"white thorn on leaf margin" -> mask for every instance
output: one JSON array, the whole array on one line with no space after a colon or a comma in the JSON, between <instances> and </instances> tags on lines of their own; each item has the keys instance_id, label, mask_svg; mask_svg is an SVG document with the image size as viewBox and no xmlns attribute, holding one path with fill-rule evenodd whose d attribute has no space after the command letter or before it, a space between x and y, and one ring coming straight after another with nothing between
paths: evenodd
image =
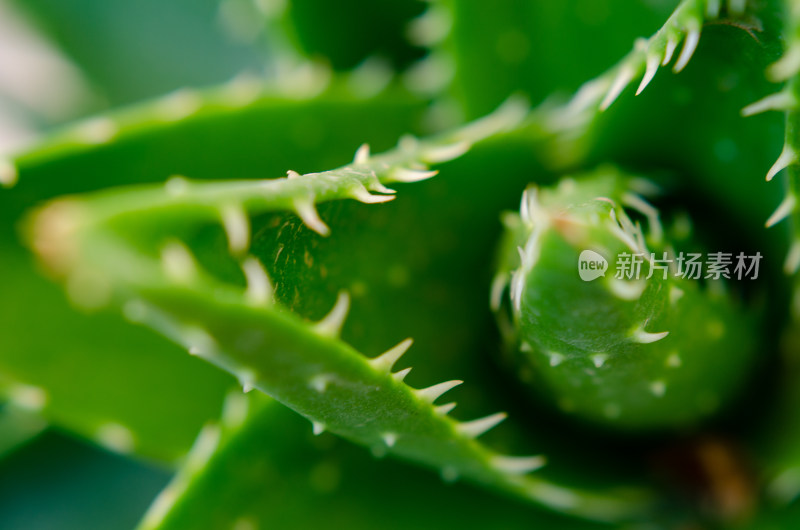
<instances>
[{"instance_id":1,"label":"white thorn on leaf margin","mask_svg":"<svg viewBox=\"0 0 800 530\"><path fill-rule=\"evenodd\" d=\"M428 403L432 403L439 397L453 388L463 383L461 380L452 380L444 382L422 389L417 389L416 393L419 398Z\"/></svg>"},{"instance_id":2,"label":"white thorn on leaf margin","mask_svg":"<svg viewBox=\"0 0 800 530\"><path fill-rule=\"evenodd\" d=\"M768 172L766 176L766 181L770 181L781 171L787 167L797 162L798 158L797 154L791 146L787 144L785 144L780 155Z\"/></svg>"},{"instance_id":3,"label":"white thorn on leaf margin","mask_svg":"<svg viewBox=\"0 0 800 530\"><path fill-rule=\"evenodd\" d=\"M245 211L241 206L235 205L224 206L221 212L221 216L223 227L229 242L229 249L231 253L238 254L245 251L249 245L250 233L250 227L249 220Z\"/></svg>"},{"instance_id":4,"label":"white thorn on leaf margin","mask_svg":"<svg viewBox=\"0 0 800 530\"><path fill-rule=\"evenodd\" d=\"M249 256L242 262L242 268L246 281L246 286L245 297L250 304L258 306L263 306L269 304L272 300L273 290L272 285L265 269L259 260L253 256Z\"/></svg>"},{"instance_id":5,"label":"white thorn on leaf margin","mask_svg":"<svg viewBox=\"0 0 800 530\"><path fill-rule=\"evenodd\" d=\"M693 28L688 31L681 53L676 62L673 68L673 72L677 73L681 72L689 62L697 47L700 37L700 28Z\"/></svg>"},{"instance_id":6,"label":"white thorn on leaf margin","mask_svg":"<svg viewBox=\"0 0 800 530\"><path fill-rule=\"evenodd\" d=\"M395 199L395 195L376 195L370 194L368 190L361 183L357 183L350 191L352 197L360 202L367 204L373 204L389 202Z\"/></svg>"},{"instance_id":7,"label":"white thorn on leaf margin","mask_svg":"<svg viewBox=\"0 0 800 530\"><path fill-rule=\"evenodd\" d=\"M357 150L354 157L353 164L365 164L369 160L370 154L370 148L368 144L364 142Z\"/></svg>"},{"instance_id":8,"label":"white thorn on leaf margin","mask_svg":"<svg viewBox=\"0 0 800 530\"><path fill-rule=\"evenodd\" d=\"M599 107L600 111L605 111L619 96L633 78L635 74L635 70L628 65L623 65L614 80L611 86Z\"/></svg>"},{"instance_id":9,"label":"white thorn on leaf margin","mask_svg":"<svg viewBox=\"0 0 800 530\"><path fill-rule=\"evenodd\" d=\"M135 444L135 439L133 434L130 429L118 423L109 422L101 425L97 430L95 437L98 442L105 447L117 453L126 454L133 451Z\"/></svg>"},{"instance_id":10,"label":"white thorn on leaf margin","mask_svg":"<svg viewBox=\"0 0 800 530\"><path fill-rule=\"evenodd\" d=\"M551 352L548 354L549 360L549 366L554 367L558 366L566 359L564 355L556 352Z\"/></svg>"},{"instance_id":11,"label":"white thorn on leaf margin","mask_svg":"<svg viewBox=\"0 0 800 530\"><path fill-rule=\"evenodd\" d=\"M533 456L512 456L496 455L491 458L490 462L491 466L500 471L506 473L513 475L522 475L542 468L546 463L546 459L543 455Z\"/></svg>"},{"instance_id":12,"label":"white thorn on leaf margin","mask_svg":"<svg viewBox=\"0 0 800 530\"><path fill-rule=\"evenodd\" d=\"M434 170L421 170L405 168L396 168L392 173L392 179L399 182L410 183L426 180L438 174L438 171Z\"/></svg>"},{"instance_id":13,"label":"white thorn on leaf margin","mask_svg":"<svg viewBox=\"0 0 800 530\"><path fill-rule=\"evenodd\" d=\"M789 193L778 206L772 215L768 219L765 224L765 228L770 228L786 218L795 210L796 204L796 199L795 194Z\"/></svg>"},{"instance_id":14,"label":"white thorn on leaf margin","mask_svg":"<svg viewBox=\"0 0 800 530\"><path fill-rule=\"evenodd\" d=\"M39 387L25 384L12 384L8 391L8 396L9 400L22 409L34 412L39 412L46 406L48 399L46 391Z\"/></svg>"},{"instance_id":15,"label":"white thorn on leaf margin","mask_svg":"<svg viewBox=\"0 0 800 530\"><path fill-rule=\"evenodd\" d=\"M177 240L171 240L162 247L161 254L161 261L164 274L172 281L179 283L188 283L195 279L197 272L197 265L189 249L181 242Z\"/></svg>"},{"instance_id":16,"label":"white thorn on leaf margin","mask_svg":"<svg viewBox=\"0 0 800 530\"><path fill-rule=\"evenodd\" d=\"M457 430L462 434L470 438L476 438L488 431L507 418L507 414L503 412L499 412L485 417L467 422L462 422L457 424Z\"/></svg>"},{"instance_id":17,"label":"white thorn on leaf margin","mask_svg":"<svg viewBox=\"0 0 800 530\"><path fill-rule=\"evenodd\" d=\"M457 405L456 401L441 405L434 408L435 412L440 415L445 415L452 411Z\"/></svg>"},{"instance_id":18,"label":"white thorn on leaf margin","mask_svg":"<svg viewBox=\"0 0 800 530\"><path fill-rule=\"evenodd\" d=\"M217 347L215 340L209 333L200 327L192 326L188 326L183 330L182 334L184 338L183 340L187 347L189 355L202 356L207 356L212 354L216 351Z\"/></svg>"},{"instance_id":19,"label":"white thorn on leaf margin","mask_svg":"<svg viewBox=\"0 0 800 530\"><path fill-rule=\"evenodd\" d=\"M668 38L666 45L663 59L661 63L662 66L666 66L671 60L673 56L674 52L677 47L678 42L671 34Z\"/></svg>"},{"instance_id":20,"label":"white thorn on leaf margin","mask_svg":"<svg viewBox=\"0 0 800 530\"><path fill-rule=\"evenodd\" d=\"M256 374L250 370L242 370L238 375L238 379L244 393L249 393L255 388Z\"/></svg>"},{"instance_id":21,"label":"white thorn on leaf margin","mask_svg":"<svg viewBox=\"0 0 800 530\"><path fill-rule=\"evenodd\" d=\"M326 337L338 337L348 313L350 304L350 298L347 292L341 291L338 296L334 306L326 316L314 325L315 332Z\"/></svg>"},{"instance_id":22,"label":"white thorn on leaf margin","mask_svg":"<svg viewBox=\"0 0 800 530\"><path fill-rule=\"evenodd\" d=\"M422 155L422 159L429 163L441 163L450 161L459 157L466 153L471 147L470 141L461 141L449 145L427 148Z\"/></svg>"},{"instance_id":23,"label":"white thorn on leaf margin","mask_svg":"<svg viewBox=\"0 0 800 530\"><path fill-rule=\"evenodd\" d=\"M293 203L296 212L306 226L322 236L328 236L330 233L330 229L320 218L312 199L295 199Z\"/></svg>"},{"instance_id":24,"label":"white thorn on leaf margin","mask_svg":"<svg viewBox=\"0 0 800 530\"><path fill-rule=\"evenodd\" d=\"M648 332L644 330L644 326L640 327L632 333L631 338L633 341L642 344L647 344L656 342L666 337L669 333L669 331L659 332L654 333Z\"/></svg>"},{"instance_id":25,"label":"white thorn on leaf margin","mask_svg":"<svg viewBox=\"0 0 800 530\"><path fill-rule=\"evenodd\" d=\"M381 438L387 447L392 448L395 444L398 437L396 433L390 432L385 433L381 434Z\"/></svg>"},{"instance_id":26,"label":"white thorn on leaf margin","mask_svg":"<svg viewBox=\"0 0 800 530\"><path fill-rule=\"evenodd\" d=\"M409 367L392 374L393 379L397 382L402 382L408 374L412 369L412 367Z\"/></svg>"},{"instance_id":27,"label":"white thorn on leaf margin","mask_svg":"<svg viewBox=\"0 0 800 530\"><path fill-rule=\"evenodd\" d=\"M590 357L593 364L596 368L601 368L609 358L609 354L595 354Z\"/></svg>"},{"instance_id":28,"label":"white thorn on leaf margin","mask_svg":"<svg viewBox=\"0 0 800 530\"><path fill-rule=\"evenodd\" d=\"M800 240L795 240L790 247L784 263L784 272L788 275L793 275L797 273L798 269L800 269Z\"/></svg>"},{"instance_id":29,"label":"white thorn on leaf margin","mask_svg":"<svg viewBox=\"0 0 800 530\"><path fill-rule=\"evenodd\" d=\"M332 381L333 377L328 374L319 374L312 377L309 381L308 386L313 389L319 393L324 393L329 385Z\"/></svg>"},{"instance_id":30,"label":"white thorn on leaf margin","mask_svg":"<svg viewBox=\"0 0 800 530\"><path fill-rule=\"evenodd\" d=\"M660 61L659 55L649 55L646 60L646 65L645 72L639 85L635 93L638 96L648 85L652 80L657 72Z\"/></svg>"},{"instance_id":31,"label":"white thorn on leaf margin","mask_svg":"<svg viewBox=\"0 0 800 530\"><path fill-rule=\"evenodd\" d=\"M769 95L744 107L741 111L742 117L747 117L774 110L779 111L785 111L793 108L798 104L791 92L785 90L774 94Z\"/></svg>"},{"instance_id":32,"label":"white thorn on leaf margin","mask_svg":"<svg viewBox=\"0 0 800 530\"><path fill-rule=\"evenodd\" d=\"M368 361L373 368L382 373L390 373L392 368L399 358L406 353L413 343L413 339L409 338L404 340L389 350L379 356Z\"/></svg>"},{"instance_id":33,"label":"white thorn on leaf margin","mask_svg":"<svg viewBox=\"0 0 800 530\"><path fill-rule=\"evenodd\" d=\"M657 380L650 383L649 388L652 394L657 397L663 397L666 391L666 383L661 380Z\"/></svg>"}]
</instances>

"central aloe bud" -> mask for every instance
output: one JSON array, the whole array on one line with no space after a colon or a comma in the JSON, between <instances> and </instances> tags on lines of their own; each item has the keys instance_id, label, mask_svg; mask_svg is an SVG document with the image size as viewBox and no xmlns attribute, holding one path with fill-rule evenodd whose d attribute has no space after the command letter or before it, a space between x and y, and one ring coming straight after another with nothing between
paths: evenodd
<instances>
[{"instance_id":1,"label":"central aloe bud","mask_svg":"<svg viewBox=\"0 0 800 530\"><path fill-rule=\"evenodd\" d=\"M530 188L524 193L520 213L505 217L507 232L501 251L501 269L493 288L494 309L510 312L513 323L506 335L516 351L522 378L567 414L629 430L688 426L718 410L741 386L755 353L755 321L723 289L724 275L754 276L757 257L747 256L746 269L738 268L735 254L724 274L714 272L714 252L702 255L677 252L661 228L657 210L630 190L633 181L607 170L577 180L565 179L554 189Z\"/></svg>"}]
</instances>

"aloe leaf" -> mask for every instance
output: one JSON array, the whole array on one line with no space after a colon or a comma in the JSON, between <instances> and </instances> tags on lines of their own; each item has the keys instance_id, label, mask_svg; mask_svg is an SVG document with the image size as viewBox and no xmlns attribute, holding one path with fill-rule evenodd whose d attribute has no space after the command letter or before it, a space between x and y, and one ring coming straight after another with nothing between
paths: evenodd
<instances>
[{"instance_id":1,"label":"aloe leaf","mask_svg":"<svg viewBox=\"0 0 800 530\"><path fill-rule=\"evenodd\" d=\"M169 182L165 188L117 191L55 202L37 215L32 244L56 273L70 276L88 266L95 272L92 289L113 288L107 295L124 309L129 318L150 325L194 353L236 375L246 390L257 387L312 420L316 433L326 429L361 444L393 453L441 470L446 478L461 476L556 509L600 519L615 519L643 509L638 500L570 489L537 478L520 476L538 459L504 457L474 440L506 417L503 413L468 422L458 422L445 415L453 406L433 406L433 401L460 382L451 381L416 390L402 382L408 371L390 372L395 361L410 347L409 340L370 360L337 338L347 313L348 297L342 294L330 314L314 325L273 305L271 283L259 261L247 256L247 226L241 221L259 211L292 208L308 227L324 236L329 230L316 212L315 203L335 198L354 197L364 202L385 202L386 196L369 195L368 190L386 192L385 184L395 181L413 182L434 176L423 164L457 157L467 146L517 123L520 112L514 105L451 134L429 141L405 141L394 151L372 157L365 148L359 149L352 164L331 172L302 175L290 173L286 179L266 182L203 183ZM169 228L170 210L181 210L185 222L192 218L209 222L222 218L231 251L240 258L246 286L224 284L198 265L188 249L178 241L163 241L160 257L151 246ZM161 219L157 225L137 226L134 219ZM237 208L236 222L226 222L226 208Z\"/></svg>"},{"instance_id":2,"label":"aloe leaf","mask_svg":"<svg viewBox=\"0 0 800 530\"><path fill-rule=\"evenodd\" d=\"M280 286L285 285L285 291L279 288L276 292L280 297L282 302L287 300L291 300L295 303L292 304L293 307L303 307L310 312L317 311L319 304L315 302L313 303L313 307L309 306L308 297L304 301L301 297L301 301L299 305L297 304L295 299L292 298L292 292L296 293L298 288L297 285L296 280L289 282L280 282L285 279L280 277L280 273L276 274L272 274L273 271L271 269L271 275L275 282L276 286ZM517 185L519 187L521 182L525 182L524 178L527 180L531 175L519 175L515 175L515 180L510 180L502 185L503 187L507 186L511 187ZM294 257L287 262L288 264L292 259L296 261L303 254L296 252L289 254L284 254L284 256L292 256ZM471 197L470 200L474 201L475 197L481 194L475 194L474 189L469 193L473 194L464 193L463 197ZM428 201L421 204L433 205L438 202L432 197L430 197L424 200ZM202 175L207 174L208 168L205 167L201 168L196 168L194 169ZM497 169L493 170L489 164L486 168L485 174L492 174ZM514 169L514 163L509 163L507 167L515 172L523 173L518 169ZM215 219L220 219L221 217L219 208L215 212ZM473 186L478 183L474 181L468 181L463 184L468 184L469 186ZM452 226L456 226L461 218L459 217L453 221ZM340 214L345 215L349 214L353 210L349 210L346 212L340 212ZM186 171L181 172L194 176L196 174L191 172ZM327 219L324 209L320 209L322 210L322 216ZM254 241L260 241L260 239L256 236L253 237ZM263 264L268 267L269 263L268 260ZM360 351L371 351L361 348L359 348ZM496 157L490 160L495 160L495 164L498 159ZM285 167L292 167L288 162ZM495 206L492 206L493 211L497 211ZM452 162L457 166L459 161ZM336 210L332 207L331 211L332 213ZM306 254L304 259L308 259L308 254ZM325 288L329 291L331 287L329 286ZM460 169L464 172L465 166ZM66 143L69 144L69 139L68 137ZM475 204L481 205L480 201ZM454 211L458 212L460 210L457 209ZM295 221L294 226L298 225ZM286 218L283 218L283 221L286 221ZM178 181L173 181L180 183L179 179ZM463 211L462 213L458 215L463 215ZM488 206L485 208L489 209ZM281 219L279 217L279 222ZM378 350L371 350L376 351ZM434 182L435 185L435 179Z\"/></svg>"},{"instance_id":3,"label":"aloe leaf","mask_svg":"<svg viewBox=\"0 0 800 530\"><path fill-rule=\"evenodd\" d=\"M786 521L796 521L796 500L800 494L800 454L797 449L797 441L800 437L800 425L797 420L796 409L800 400L797 387L798 367L798 325L799 307L798 271L800 267L800 236L798 232L800 210L797 205L798 181L800 174L798 163L800 112L798 105L800 65L800 4L787 0L784 5L786 11L785 48L783 55L766 70L766 77L773 82L786 82L780 90L749 105L742 110L744 117L777 110L785 116L784 139L779 156L766 173L767 186L778 188L783 195L774 211L765 221L765 227L782 235L788 232L789 245L782 266L783 272L791 282L789 312L787 329L783 331L780 344L782 354L780 375L776 378L775 407L767 414L763 430L755 437L760 456L760 463L766 470L765 496L768 508L766 518L772 525L786 517Z\"/></svg>"},{"instance_id":4,"label":"aloe leaf","mask_svg":"<svg viewBox=\"0 0 800 530\"><path fill-rule=\"evenodd\" d=\"M521 371L527 371L529 383L567 414L629 430L688 426L716 411L740 389L753 364L758 327L757 318L721 289L722 276L709 276L709 269L693 273L692 254L678 254L662 228L657 210L631 190L629 181L614 171L606 169L576 180L562 179L557 189L529 189L524 194L520 214L507 216L508 238L502 258L506 264L496 279L495 305L498 310L505 290L516 333L509 334ZM623 205L633 214L646 216L647 229L633 223ZM695 277L707 278L708 287L701 287ZM750 256L744 266L752 266Z\"/></svg>"},{"instance_id":5,"label":"aloe leaf","mask_svg":"<svg viewBox=\"0 0 800 530\"><path fill-rule=\"evenodd\" d=\"M781 253L784 243L779 234L762 231L763 223L780 199L780 188L762 186L752 175L766 170L778 155L783 128L778 113L743 118L739 112L746 105L775 91L775 87L764 79L763 71L775 58L776 25L773 2L761 4L747 4L756 11L739 21L723 18L716 23L703 25L702 36L693 59L679 75L657 75L644 92L636 97L631 89L623 93L615 104L594 121L591 146L586 147L588 160L603 161L610 158L630 167L659 169L669 167L679 174L678 185L687 192L687 206L698 221L723 216L751 241L758 241L760 250ZM713 203L701 204L690 197L714 197ZM764 265L774 266L771 260Z\"/></svg>"},{"instance_id":6,"label":"aloe leaf","mask_svg":"<svg viewBox=\"0 0 800 530\"><path fill-rule=\"evenodd\" d=\"M749 4L744 15L723 1L710 13L704 2L681 2L667 22L650 39L638 39L633 50L606 71L582 85L567 103L554 94L537 108L538 122L551 138L541 152L542 162L553 168L572 171L612 160L630 167L674 170L678 177L674 180L688 192L714 196L720 212L700 211L698 215L731 214L734 223L754 241L764 236L757 223L770 213L779 199L780 189L761 186L749 176L779 156L775 146L783 130L777 114L742 119L739 109L775 90L763 77L762 70L775 59L780 10L771 2ZM691 61L679 75L663 74L646 75L648 58L655 65L654 56L666 57L667 42L673 50L670 59L676 63L690 32L695 30L693 41L700 35ZM761 248L781 252L782 238L770 233ZM537 84L519 82L514 88L518 90L545 88L548 94L554 89L537 80ZM467 25L473 19L467 13L453 24L457 36L460 20ZM566 10L562 17L579 9L559 3L552 8ZM495 83L478 92L485 95L502 83ZM613 12L615 22L625 20L625 13ZM464 28L465 47L468 34L483 34ZM593 69L585 65L582 71L599 71L602 61ZM622 2L619 9L631 10L630 2ZM516 14L516 21L537 20ZM540 76L547 80L557 78L557 73ZM535 68L513 70L535 74ZM484 78L507 79L499 73ZM496 66L482 65L482 73ZM573 37L575 43L587 42L583 38ZM585 45L580 47L581 58L586 55ZM567 63L580 64L580 56ZM525 36L537 33L520 30ZM687 46L686 57L695 45ZM604 48L595 45L593 53ZM668 67L658 64L660 71ZM550 57L540 54L537 59Z\"/></svg>"},{"instance_id":7,"label":"aloe leaf","mask_svg":"<svg viewBox=\"0 0 800 530\"><path fill-rule=\"evenodd\" d=\"M674 171L674 184L690 193L701 193L716 196L715 211L697 203L697 217L730 214L738 230L752 240L762 240L761 249L782 253L783 239L776 233L764 235L755 223L766 217L779 199L780 189L761 186L749 177L772 157L782 127L776 114L744 119L738 113L743 106L775 90L763 78L760 71L774 59L777 12L772 2L761 5L752 13L731 18L723 5L716 23L703 25L697 56L679 75L656 76L638 96L629 85L646 79L647 57L666 52L666 42L677 43L705 19L697 17L708 11L699 3L683 2L665 25L648 40L640 39L632 51L606 72L587 82L566 102L554 95L535 108L534 119L540 134L537 152L542 164L552 171L590 168L612 159L625 166ZM683 49L676 47L672 59Z\"/></svg>"},{"instance_id":8,"label":"aloe leaf","mask_svg":"<svg viewBox=\"0 0 800 530\"><path fill-rule=\"evenodd\" d=\"M1 381L11 390L5 395L12 401L38 413L48 421L67 428L116 451L136 453L171 462L186 451L200 426L218 411L220 399L232 381L200 363L188 361L179 349L140 329L133 329L118 317L108 314L88 316L75 311L64 299L63 292L54 289L30 268L30 262L17 246L3 251L3 336ZM147 387L148 393L134 403L129 399L130 393ZM43 319L34 327L30 327L32 313ZM51 341L54 336L59 337L61 348L53 349ZM191 391L197 383L205 389L202 393Z\"/></svg>"},{"instance_id":9,"label":"aloe leaf","mask_svg":"<svg viewBox=\"0 0 800 530\"><path fill-rule=\"evenodd\" d=\"M229 394L221 421L206 427L184 465L169 485L157 497L140 525L139 529L218 528L232 523L255 527L308 528L325 525L353 528L438 528L449 525L478 526L501 526L508 529L529 528L532 524L576 530L606 527L534 510L528 506L486 495L466 485L443 483L435 477L396 462L375 460L359 448L346 445L329 435L313 438L308 431L307 424L286 408L260 395ZM422 506L432 498L436 498L437 508L421 520L417 510L398 510L396 506Z\"/></svg>"},{"instance_id":10,"label":"aloe leaf","mask_svg":"<svg viewBox=\"0 0 800 530\"><path fill-rule=\"evenodd\" d=\"M454 92L463 98L469 113L482 113L512 92L522 91L537 102L555 91L574 91L589 76L598 75L630 46L648 24L655 29L660 25L659 17L667 15L644 3L620 1L595 6L593 11L581 2L535 3L503 2L487 14L479 2L451 2L453 29L445 45L454 58L456 74ZM596 102L606 108L627 85L644 74L639 85L638 93L651 81L659 66L674 60L676 72L684 68L697 44L704 22L721 16L740 17L739 2L730 3L700 0L683 0L658 31L648 39L637 39L633 49L602 81L584 89L584 99L600 98ZM542 46L558 49L559 54L537 54L532 51ZM606 32L603 22L613 20L615 27L613 34ZM557 25L549 24L552 20L565 21ZM587 41L595 44L587 49Z\"/></svg>"},{"instance_id":11,"label":"aloe leaf","mask_svg":"<svg viewBox=\"0 0 800 530\"><path fill-rule=\"evenodd\" d=\"M222 399L232 380L148 332L132 327L114 313L78 311L31 267L27 251L18 244L14 222L23 210L49 197L121 184L159 180L178 172L201 178L233 174L258 178L273 166L283 172L295 156L309 165L339 164L341 148L351 151L359 142L370 138L376 146L386 145L404 131L413 130L423 105L396 93L370 101L355 99L339 87L308 101L289 98L262 84L237 82L216 89L181 93L76 124L52 135L30 150L0 164L8 189L0 189L0 215L4 220L1 239L3 304L0 325L4 339L0 355L0 371L10 382L38 388L44 395L42 413L49 421L101 442L110 438L98 434L128 432L136 453L172 462L187 450L202 424L218 415ZM338 129L342 119L361 126L349 136ZM149 391L138 400L129 399L146 387ZM220 145L219 134L226 129L228 141ZM52 336L59 337L60 349L52 348ZM63 175L80 174L82 179L63 179Z\"/></svg>"},{"instance_id":12,"label":"aloe leaf","mask_svg":"<svg viewBox=\"0 0 800 530\"><path fill-rule=\"evenodd\" d=\"M782 89L755 102L742 109L742 115L747 117L769 111L782 111L785 115L784 140L779 156L766 173L766 181L770 182L784 170L787 178L783 196L773 213L765 220L765 227L770 228L787 219L791 219L792 241L783 267L786 274L791 277L796 277L800 266L800 236L796 235L800 211L797 204L798 184L798 165L800 161L798 157L798 138L800 122L800 85L797 78L800 73L800 34L800 7L794 2L786 1L786 7L789 17L786 30L788 40L785 52L782 57L768 68L766 74L771 81L780 82L787 81Z\"/></svg>"}]
</instances>

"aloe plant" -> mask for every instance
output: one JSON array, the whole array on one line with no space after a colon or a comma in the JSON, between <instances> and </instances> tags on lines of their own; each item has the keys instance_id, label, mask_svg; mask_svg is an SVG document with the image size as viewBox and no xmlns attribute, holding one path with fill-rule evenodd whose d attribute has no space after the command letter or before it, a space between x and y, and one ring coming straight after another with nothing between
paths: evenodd
<instances>
[{"instance_id":1,"label":"aloe plant","mask_svg":"<svg viewBox=\"0 0 800 530\"><path fill-rule=\"evenodd\" d=\"M800 8L796 1L686 0L679 2L502 2L494 9L473 0L332 5L309 0L273 4L226 0L219 5L224 24L257 53L266 47L271 73L206 88L185 88L150 100L112 108L56 129L0 161L2 266L0 457L12 463L47 429L64 432L136 461L169 468L172 478L138 519L140 529L281 527L492 528L794 528L800 471L796 353L800 254L797 195ZM58 13L35 1L27 9L57 28ZM81 49L62 46L81 65Z\"/></svg>"}]
</instances>

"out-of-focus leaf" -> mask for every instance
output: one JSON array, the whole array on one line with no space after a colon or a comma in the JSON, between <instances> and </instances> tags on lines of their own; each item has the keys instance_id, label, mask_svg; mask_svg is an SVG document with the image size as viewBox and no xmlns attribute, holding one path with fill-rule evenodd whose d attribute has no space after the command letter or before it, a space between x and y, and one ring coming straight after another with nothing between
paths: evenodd
<instances>
[{"instance_id":1,"label":"out-of-focus leaf","mask_svg":"<svg viewBox=\"0 0 800 530\"><path fill-rule=\"evenodd\" d=\"M444 46L452 56L456 73L452 92L464 101L468 116L482 115L514 92L524 93L535 103L556 92L573 92L585 81L603 72L630 50L636 38L648 36L660 27L678 3L674 0L657 0L652 2L624 0L537 0L522 2L511 0L494 2L490 10L482 0L448 0L444 3L452 13L452 30Z\"/></svg>"},{"instance_id":2,"label":"out-of-focus leaf","mask_svg":"<svg viewBox=\"0 0 800 530\"><path fill-rule=\"evenodd\" d=\"M139 529L217 529L233 523L242 527L300 529L328 526L333 528L436 529L445 527L522 529L538 526L563 530L588 530L607 526L574 520L525 507L521 504L491 496L463 484L446 484L439 478L396 462L375 460L366 452L327 435L314 438L305 422L287 409L266 398L250 399L241 394L228 397L224 418L218 425L209 425L197 442L186 464L154 502ZM428 508L433 501L437 509Z\"/></svg>"},{"instance_id":3,"label":"out-of-focus leaf","mask_svg":"<svg viewBox=\"0 0 800 530\"><path fill-rule=\"evenodd\" d=\"M19 182L11 189L0 190L0 245L2 249L0 331L4 338L0 354L0 375L10 383L38 389L42 397L38 402L48 420L120 449L171 461L186 451L202 423L218 415L222 394L232 380L144 330L129 325L117 316L103 312L87 315L74 310L55 287L38 275L30 258L17 242L16 219L23 210L54 196L127 183L159 181L178 172L196 178L258 178L279 176L289 169L314 169L344 162L362 141L371 141L377 146L386 146L403 132L414 129L424 106L403 96L388 96L368 103L337 92L304 102L245 90L244 102L235 84L232 89L173 97L80 124L57 135L14 160ZM101 145L93 144L86 131L111 133ZM80 299L87 291L78 284L70 293ZM169 114L177 107L184 115Z\"/></svg>"},{"instance_id":4,"label":"out-of-focus leaf","mask_svg":"<svg viewBox=\"0 0 800 530\"><path fill-rule=\"evenodd\" d=\"M114 106L138 101L186 86L208 85L226 80L247 69L258 71L263 67L261 54L251 47L231 42L220 29L217 18L219 0L141 0L134 2L119 0L15 0L17 5L31 15L40 26L83 71L106 102Z\"/></svg>"},{"instance_id":5,"label":"out-of-focus leaf","mask_svg":"<svg viewBox=\"0 0 800 530\"><path fill-rule=\"evenodd\" d=\"M0 462L0 527L6 530L100 530L133 528L151 499L169 480L169 473L140 462L95 448L50 430L46 433Z\"/></svg>"}]
</instances>

